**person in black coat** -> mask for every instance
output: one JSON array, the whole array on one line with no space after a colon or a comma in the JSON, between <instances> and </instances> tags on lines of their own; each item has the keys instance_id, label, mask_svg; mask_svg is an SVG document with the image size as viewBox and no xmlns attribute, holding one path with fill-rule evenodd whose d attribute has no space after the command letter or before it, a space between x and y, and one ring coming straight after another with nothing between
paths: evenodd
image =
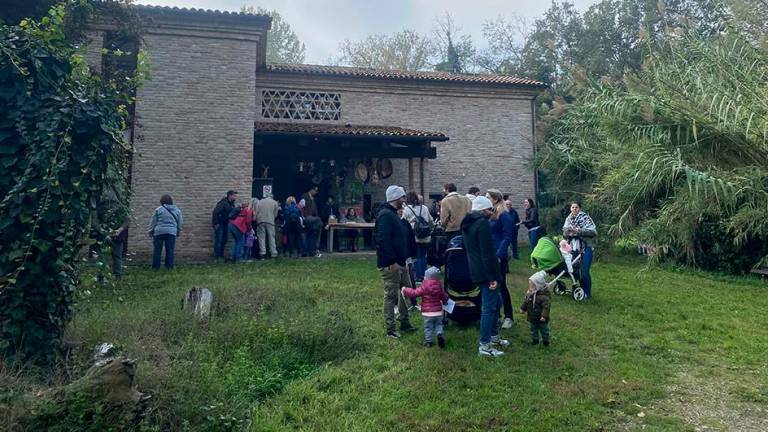
<instances>
[{"instance_id":1,"label":"person in black coat","mask_svg":"<svg viewBox=\"0 0 768 432\"><path fill-rule=\"evenodd\" d=\"M501 300L497 285L499 277L499 264L492 241L490 224L488 219L494 211L491 201L483 196L479 196L472 203L472 211L462 220L461 227L465 249L468 259L471 278L473 282L479 285L482 298L479 354L486 356L499 356L505 354L497 348L509 346L509 341L500 338L498 318L501 305Z\"/></svg>"},{"instance_id":2,"label":"person in black coat","mask_svg":"<svg viewBox=\"0 0 768 432\"><path fill-rule=\"evenodd\" d=\"M230 214L235 207L235 203L238 198L238 193L233 190L229 190L226 195L218 202L213 211L211 223L214 230L214 257L218 259L224 259L224 253L228 237L228 229Z\"/></svg>"},{"instance_id":3,"label":"person in black coat","mask_svg":"<svg viewBox=\"0 0 768 432\"><path fill-rule=\"evenodd\" d=\"M518 251L518 241L519 227L521 223L519 216L515 209L513 207L510 199L505 200L505 205L512 220L513 226L513 238L510 243L510 247L512 252L512 258L516 260L520 259Z\"/></svg>"},{"instance_id":4,"label":"person in black coat","mask_svg":"<svg viewBox=\"0 0 768 432\"><path fill-rule=\"evenodd\" d=\"M409 320L407 306L400 292L401 287L412 287L406 267L406 260L409 256L408 239L408 233L397 212L404 202L405 192L402 187L393 185L387 188L386 195L387 203L381 205L375 222L377 265L384 284L384 314L387 336L396 339L400 339L400 334L396 329L395 323L394 308L398 307L400 324L400 331L405 332L415 331Z\"/></svg>"}]
</instances>

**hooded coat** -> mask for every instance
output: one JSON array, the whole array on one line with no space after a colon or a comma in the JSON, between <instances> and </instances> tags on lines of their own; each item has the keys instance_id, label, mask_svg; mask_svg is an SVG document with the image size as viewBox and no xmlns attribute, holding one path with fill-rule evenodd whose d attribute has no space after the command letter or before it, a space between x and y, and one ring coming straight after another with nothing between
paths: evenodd
<instances>
[{"instance_id":1,"label":"hooded coat","mask_svg":"<svg viewBox=\"0 0 768 432\"><path fill-rule=\"evenodd\" d=\"M544 285L532 293L526 293L521 309L522 311L527 313L527 320L532 323L540 323L543 316L545 322L549 323L550 311L550 292L547 286Z\"/></svg>"},{"instance_id":2,"label":"hooded coat","mask_svg":"<svg viewBox=\"0 0 768 432\"><path fill-rule=\"evenodd\" d=\"M499 262L492 242L491 233L491 229L489 221L482 211L473 211L464 217L461 223L461 229L463 237L464 247L467 255L472 282L476 284L485 284L493 281L497 281L499 277Z\"/></svg>"}]
</instances>

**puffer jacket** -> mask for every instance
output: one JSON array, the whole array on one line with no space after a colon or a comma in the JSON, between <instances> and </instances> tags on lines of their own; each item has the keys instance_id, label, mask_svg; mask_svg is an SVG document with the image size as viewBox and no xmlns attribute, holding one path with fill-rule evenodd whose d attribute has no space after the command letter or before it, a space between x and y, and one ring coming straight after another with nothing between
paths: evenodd
<instances>
[{"instance_id":1,"label":"puffer jacket","mask_svg":"<svg viewBox=\"0 0 768 432\"><path fill-rule=\"evenodd\" d=\"M150 222L149 231L151 235L156 236L165 234L178 235L182 229L183 223L182 211L176 205L170 204L168 205L163 205L156 208L151 217Z\"/></svg>"},{"instance_id":2,"label":"puffer jacket","mask_svg":"<svg viewBox=\"0 0 768 432\"><path fill-rule=\"evenodd\" d=\"M468 260L471 278L473 283L478 284L490 283L492 281L497 281L499 277L499 262L494 248L492 242L490 224L487 217L480 211L473 211L464 218L461 224L464 245Z\"/></svg>"},{"instance_id":3,"label":"puffer jacket","mask_svg":"<svg viewBox=\"0 0 768 432\"><path fill-rule=\"evenodd\" d=\"M550 314L550 292L547 286L545 286L532 293L526 293L521 309L522 311L527 313L527 320L532 323L540 323L542 316L546 322L549 322Z\"/></svg>"},{"instance_id":4,"label":"puffer jacket","mask_svg":"<svg viewBox=\"0 0 768 432\"><path fill-rule=\"evenodd\" d=\"M425 279L420 288L405 288L403 291L404 295L409 298L422 297L421 310L422 314L426 315L428 314L433 315L437 313L442 313L442 305L448 301L448 294L443 290L439 279Z\"/></svg>"}]
</instances>

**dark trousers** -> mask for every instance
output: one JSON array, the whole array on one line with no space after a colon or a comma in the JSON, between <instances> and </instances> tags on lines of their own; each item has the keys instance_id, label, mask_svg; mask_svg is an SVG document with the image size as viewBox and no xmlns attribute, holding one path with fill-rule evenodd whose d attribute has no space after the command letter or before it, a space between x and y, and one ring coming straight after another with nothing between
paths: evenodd
<instances>
[{"instance_id":1,"label":"dark trousers","mask_svg":"<svg viewBox=\"0 0 768 432\"><path fill-rule=\"evenodd\" d=\"M511 302L511 297L507 285L506 280L506 276L508 272L508 257L503 259L499 259L499 272L500 276L498 282L497 280L499 290L502 298L503 309L505 318L509 318L514 320L513 312L513 308Z\"/></svg>"},{"instance_id":2,"label":"dark trousers","mask_svg":"<svg viewBox=\"0 0 768 432\"><path fill-rule=\"evenodd\" d=\"M214 230L214 258L224 258L224 253L226 246L228 238L228 224L219 224Z\"/></svg>"},{"instance_id":3,"label":"dark trousers","mask_svg":"<svg viewBox=\"0 0 768 432\"><path fill-rule=\"evenodd\" d=\"M117 240L113 239L111 242L112 250L111 249L112 267L112 273L115 277L120 278L123 274L123 265L124 249L125 243L121 240Z\"/></svg>"},{"instance_id":4,"label":"dark trousers","mask_svg":"<svg viewBox=\"0 0 768 432\"><path fill-rule=\"evenodd\" d=\"M160 268L161 262L162 249L165 248L165 267L170 270L174 265L174 253L176 236L171 234L162 234L153 236L153 255L152 268L156 270Z\"/></svg>"},{"instance_id":5,"label":"dark trousers","mask_svg":"<svg viewBox=\"0 0 768 432\"><path fill-rule=\"evenodd\" d=\"M416 247L417 255L415 262L415 281L419 282L423 281L425 272L427 268L427 258L426 260L427 251L429 247L429 243L416 243Z\"/></svg>"},{"instance_id":6,"label":"dark trousers","mask_svg":"<svg viewBox=\"0 0 768 432\"><path fill-rule=\"evenodd\" d=\"M301 228L298 226L290 227L292 226L288 226L284 228L287 239L286 254L290 256L295 253L297 256L301 254L303 249L302 244L302 237Z\"/></svg>"},{"instance_id":7,"label":"dark trousers","mask_svg":"<svg viewBox=\"0 0 768 432\"><path fill-rule=\"evenodd\" d=\"M545 322L530 322L530 329L531 333L532 341L537 342L539 341L539 333L543 342L549 343L549 335L548 324Z\"/></svg>"},{"instance_id":8,"label":"dark trousers","mask_svg":"<svg viewBox=\"0 0 768 432\"><path fill-rule=\"evenodd\" d=\"M518 260L520 259L518 251L518 231L520 230L514 229L513 239L510 244L513 259Z\"/></svg>"},{"instance_id":9,"label":"dark trousers","mask_svg":"<svg viewBox=\"0 0 768 432\"><path fill-rule=\"evenodd\" d=\"M306 232L305 251L304 251L307 256L314 256L317 251L317 241L319 233L312 229L307 229Z\"/></svg>"}]
</instances>

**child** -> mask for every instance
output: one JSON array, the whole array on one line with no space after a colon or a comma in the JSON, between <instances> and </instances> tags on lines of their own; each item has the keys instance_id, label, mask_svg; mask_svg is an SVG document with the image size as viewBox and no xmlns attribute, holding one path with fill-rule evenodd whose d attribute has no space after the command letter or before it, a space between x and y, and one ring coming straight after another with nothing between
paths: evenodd
<instances>
[{"instance_id":1,"label":"child","mask_svg":"<svg viewBox=\"0 0 768 432\"><path fill-rule=\"evenodd\" d=\"M445 349L445 342L443 334L443 303L448 302L448 295L442 288L441 283L439 279L440 271L437 267L431 267L425 271L425 278L421 286L416 289L404 287L401 289L403 296L413 298L418 297L422 297L421 310L423 316L425 337L424 345L428 347L434 346L432 338L433 330L437 335L437 341L438 345L441 349Z\"/></svg>"},{"instance_id":2,"label":"child","mask_svg":"<svg viewBox=\"0 0 768 432\"><path fill-rule=\"evenodd\" d=\"M252 258L252 254L254 243L255 237L253 229L252 229L245 234L244 245L244 251L243 256L246 260L250 260Z\"/></svg>"},{"instance_id":3,"label":"child","mask_svg":"<svg viewBox=\"0 0 768 432\"><path fill-rule=\"evenodd\" d=\"M562 256L566 264L569 274L573 274L573 265L572 248L570 244L568 244L566 240L561 240L559 243L559 248Z\"/></svg>"},{"instance_id":4,"label":"child","mask_svg":"<svg viewBox=\"0 0 768 432\"><path fill-rule=\"evenodd\" d=\"M545 271L540 271L529 277L529 286L523 303L521 309L523 313L527 312L527 318L530 324L532 340L532 345L538 345L540 333L544 348L550 345L548 323L550 315L550 294L547 284Z\"/></svg>"}]
</instances>

